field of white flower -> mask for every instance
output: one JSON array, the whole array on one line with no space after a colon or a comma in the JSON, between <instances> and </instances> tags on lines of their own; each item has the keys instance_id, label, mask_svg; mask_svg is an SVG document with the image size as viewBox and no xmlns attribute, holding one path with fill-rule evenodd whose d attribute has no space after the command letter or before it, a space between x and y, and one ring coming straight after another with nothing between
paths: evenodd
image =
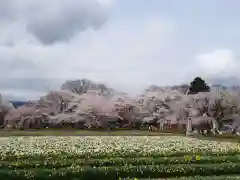
<instances>
[{"instance_id":1,"label":"field of white flower","mask_svg":"<svg viewBox=\"0 0 240 180\"><path fill-rule=\"evenodd\" d=\"M0 138L0 156L11 155L22 156L29 155L33 156L37 155L50 156L64 153L64 154L84 156L86 155L93 156L109 156L109 155L121 157L134 155L139 156L143 156L162 155L167 156L182 153L198 153L202 154L213 153L222 154L232 152L240 153L240 144L236 142L222 142L207 140L201 140L193 138L177 136L106 136L74 136L60 137L56 136L40 137L26 137L10 137Z\"/></svg>"},{"instance_id":2,"label":"field of white flower","mask_svg":"<svg viewBox=\"0 0 240 180\"><path fill-rule=\"evenodd\" d=\"M15 137L4 137L0 138L0 178L5 179L46 179L63 179L67 178L78 179L115 179L119 177L160 178L170 177L195 176L219 174L231 177L234 173L234 178L238 177L236 173L240 173L240 144L236 142L224 142L205 140L181 136L66 136L62 137L58 136L33 136Z\"/></svg>"}]
</instances>

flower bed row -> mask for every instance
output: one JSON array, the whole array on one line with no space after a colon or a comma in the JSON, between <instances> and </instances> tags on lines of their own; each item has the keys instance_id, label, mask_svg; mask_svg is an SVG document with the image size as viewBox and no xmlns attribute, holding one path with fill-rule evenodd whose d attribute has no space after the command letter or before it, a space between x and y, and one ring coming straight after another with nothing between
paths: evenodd
<instances>
[{"instance_id":1,"label":"flower bed row","mask_svg":"<svg viewBox=\"0 0 240 180\"><path fill-rule=\"evenodd\" d=\"M0 158L4 160L12 158L14 159L19 158L36 157L36 159L42 158L46 158L55 156L59 156L66 159L70 158L96 157L94 158L103 157L149 157L174 156L190 154L209 155L230 155L240 154L240 144L232 142L221 142L206 140L200 140L188 137L168 136L95 136L83 136L79 137L73 136L75 137L14 137L0 138Z\"/></svg>"},{"instance_id":2,"label":"flower bed row","mask_svg":"<svg viewBox=\"0 0 240 180\"><path fill-rule=\"evenodd\" d=\"M133 165L137 166L142 165L160 165L183 164L213 164L230 162L235 163L240 163L240 156L199 156L191 155L193 156L171 157L161 157L157 158L149 157L127 158L121 158L117 157L113 158L95 159L81 159L75 158L63 160L57 158L55 159L44 159L32 160L24 159L26 160L8 161L0 161L0 168L17 168L21 169L26 168L57 168L73 166L77 165L92 166L98 167L101 166L118 166Z\"/></svg>"},{"instance_id":3,"label":"flower bed row","mask_svg":"<svg viewBox=\"0 0 240 180\"><path fill-rule=\"evenodd\" d=\"M187 152L170 152L166 153L158 152L150 152L147 154L142 153L138 152L116 152L112 153L104 152L100 153L86 152L79 154L62 152L54 153L49 152L48 154L33 154L31 155L22 153L18 155L14 155L10 153L0 153L0 161L5 161L26 160L26 159L33 160L45 159L50 160L59 159L63 160L74 159L96 159L113 158L117 157L122 158L135 158L144 157L149 158L147 157L161 158L165 157L166 158L173 158L181 156L184 157L198 156L202 157L207 156L234 156L239 157L240 155L240 151L234 151L228 150L230 151L222 152L201 151Z\"/></svg>"},{"instance_id":4,"label":"flower bed row","mask_svg":"<svg viewBox=\"0 0 240 180\"><path fill-rule=\"evenodd\" d=\"M74 166L62 168L51 169L37 168L39 169L13 170L1 168L0 171L0 178L6 180L11 179L19 179L17 180L26 179L33 179L37 180L54 179L62 180L67 179L75 179L73 178L82 179L93 180L97 179L100 180L102 179L107 180L118 179L118 177L127 177L150 178L160 178L171 177L194 176L198 175L205 176L215 174L221 175L225 175L237 173L240 173L240 163L223 163L219 164L190 164L168 165L161 165L123 166L98 167L80 166Z\"/></svg>"},{"instance_id":5,"label":"flower bed row","mask_svg":"<svg viewBox=\"0 0 240 180\"><path fill-rule=\"evenodd\" d=\"M161 178L155 179L149 178L145 179L133 178L120 178L117 180L238 180L240 179L240 175L222 175L216 176L212 175L214 176L195 176L183 177L171 178L167 178L161 179L163 178L159 179Z\"/></svg>"}]
</instances>

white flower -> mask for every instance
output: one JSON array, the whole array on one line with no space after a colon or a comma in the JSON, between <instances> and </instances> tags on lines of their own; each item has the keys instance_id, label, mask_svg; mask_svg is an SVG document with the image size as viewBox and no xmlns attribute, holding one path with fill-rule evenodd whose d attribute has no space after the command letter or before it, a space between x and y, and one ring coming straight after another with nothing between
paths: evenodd
<instances>
[{"instance_id":1,"label":"white flower","mask_svg":"<svg viewBox=\"0 0 240 180\"><path fill-rule=\"evenodd\" d=\"M207 152L222 153L231 151L240 152L240 144L236 142L220 142L207 140L203 140L182 136L112 136L71 136L65 137L41 136L39 137L8 137L0 138L0 154L2 158L10 155L21 156L27 155L34 156L39 155L48 157L49 156L65 153L72 155L81 156L87 155L94 156L126 156L130 155L143 156L150 156L153 154L166 155L178 152L196 152L209 153Z\"/></svg>"}]
</instances>

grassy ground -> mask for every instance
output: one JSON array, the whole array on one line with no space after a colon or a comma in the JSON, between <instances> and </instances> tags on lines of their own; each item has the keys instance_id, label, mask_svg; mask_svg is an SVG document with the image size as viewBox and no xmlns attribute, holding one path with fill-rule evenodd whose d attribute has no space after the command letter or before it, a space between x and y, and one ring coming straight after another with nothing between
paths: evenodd
<instances>
[{"instance_id":1,"label":"grassy ground","mask_svg":"<svg viewBox=\"0 0 240 180\"><path fill-rule=\"evenodd\" d=\"M97 130L57 130L49 129L47 130L0 130L0 136L4 137L7 136L127 136L131 135L138 136L157 136L162 135L160 136L167 135L171 135L171 133L153 132L149 131L131 130L101 130L103 131ZM181 134L179 135L183 135L185 134Z\"/></svg>"},{"instance_id":2,"label":"grassy ground","mask_svg":"<svg viewBox=\"0 0 240 180\"><path fill-rule=\"evenodd\" d=\"M42 130L0 130L0 137L17 136L171 136L173 135L184 136L186 135L181 133L157 132L146 131L134 130L62 130L50 129L44 130L46 129ZM196 138L206 140L228 141L235 141L240 142L240 137L233 136L232 134L222 134L224 135L210 136L212 137L200 136L195 136L192 138Z\"/></svg>"}]
</instances>

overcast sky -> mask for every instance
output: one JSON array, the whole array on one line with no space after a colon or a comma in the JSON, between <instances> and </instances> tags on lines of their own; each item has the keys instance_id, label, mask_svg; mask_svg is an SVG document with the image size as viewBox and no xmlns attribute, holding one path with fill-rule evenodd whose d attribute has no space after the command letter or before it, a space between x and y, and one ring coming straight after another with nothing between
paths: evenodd
<instances>
[{"instance_id":1,"label":"overcast sky","mask_svg":"<svg viewBox=\"0 0 240 180\"><path fill-rule=\"evenodd\" d=\"M27 99L36 98L52 89L58 89L61 83L69 79L78 79L85 78L109 84L112 88L119 88L131 93L139 91L150 84L165 85L179 84L190 81L195 76L206 78L214 76L239 76L240 70L239 62L240 44L240 0L234 0L128 0L18 0L0 0L0 92L14 99Z\"/></svg>"}]
</instances>

